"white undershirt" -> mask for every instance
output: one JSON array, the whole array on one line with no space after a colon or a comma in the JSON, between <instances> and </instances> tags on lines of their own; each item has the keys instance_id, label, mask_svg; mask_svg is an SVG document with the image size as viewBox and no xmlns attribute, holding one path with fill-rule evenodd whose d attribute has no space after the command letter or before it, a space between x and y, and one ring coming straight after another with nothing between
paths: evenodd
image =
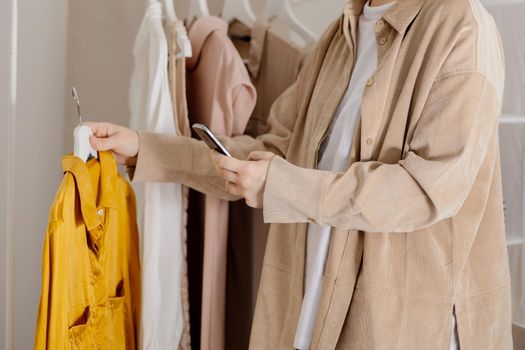
<instances>
[{"instance_id":1,"label":"white undershirt","mask_svg":"<svg viewBox=\"0 0 525 350\"><path fill-rule=\"evenodd\" d=\"M377 67L377 44L374 30L377 22L387 10L393 6L395 1L381 6L370 7L367 1L359 18L357 46L357 59L347 90L338 107L328 137L319 150L319 156L318 169L336 172L343 172L347 170L349 157L355 130L359 120L362 94L367 81L373 74ZM307 245L305 275L305 291L297 330L295 336L294 347L297 349L306 350L310 349L323 281L323 275L331 234L331 227L309 224L307 232Z\"/></svg>"},{"instance_id":2,"label":"white undershirt","mask_svg":"<svg viewBox=\"0 0 525 350\"><path fill-rule=\"evenodd\" d=\"M360 110L363 91L367 81L374 73L377 67L377 44L375 34L375 26L385 12L393 6L395 2L388 3L384 5L371 7L367 1L359 18L357 46L357 59L347 90L338 107L328 136L319 151L318 169L336 172L343 172L347 170L349 157L356 127L360 117ZM331 226L321 226L309 223L307 233L307 244L305 274L305 289L298 326L295 334L294 347L301 350L306 350L310 349L322 289L324 269L328 252L331 233ZM460 349L457 342L457 332L455 314L452 314L452 333L450 350Z\"/></svg>"}]
</instances>

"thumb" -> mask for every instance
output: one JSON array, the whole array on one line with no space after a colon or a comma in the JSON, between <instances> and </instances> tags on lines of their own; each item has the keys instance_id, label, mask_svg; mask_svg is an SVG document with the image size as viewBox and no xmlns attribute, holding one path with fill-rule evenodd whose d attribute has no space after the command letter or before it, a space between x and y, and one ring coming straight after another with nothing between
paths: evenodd
<instances>
[{"instance_id":1,"label":"thumb","mask_svg":"<svg viewBox=\"0 0 525 350\"><path fill-rule=\"evenodd\" d=\"M254 151L250 153L248 157L248 160L256 161L263 160L271 160L275 155L275 154L271 152L258 151Z\"/></svg>"},{"instance_id":2,"label":"thumb","mask_svg":"<svg viewBox=\"0 0 525 350\"><path fill-rule=\"evenodd\" d=\"M94 137L96 136L91 136L90 138L90 142L93 148L98 151L106 151L111 150L114 148L115 144L115 137L100 138Z\"/></svg>"}]
</instances>

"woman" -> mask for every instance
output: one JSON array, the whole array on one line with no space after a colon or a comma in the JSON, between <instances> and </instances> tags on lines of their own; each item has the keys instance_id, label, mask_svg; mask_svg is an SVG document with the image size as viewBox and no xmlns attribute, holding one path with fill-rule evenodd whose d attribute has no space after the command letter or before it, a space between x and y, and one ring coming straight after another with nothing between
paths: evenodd
<instances>
[{"instance_id":1,"label":"woman","mask_svg":"<svg viewBox=\"0 0 525 350\"><path fill-rule=\"evenodd\" d=\"M330 27L311 54L295 84L282 95L274 105L269 118L270 132L255 139L247 136L222 139L234 159L210 152L202 142L182 137L140 133L107 123L89 123L95 135L91 141L96 150L113 150L120 163L134 167L134 181L177 181L204 192L232 200L244 198L249 206L263 209L265 221L271 223L250 344L251 349L447 349L460 347L480 349L511 349L510 292L503 215L498 140L498 121L501 108L504 71L502 49L494 22L477 0L370 0L353 0L347 6L342 17Z\"/></svg>"}]
</instances>

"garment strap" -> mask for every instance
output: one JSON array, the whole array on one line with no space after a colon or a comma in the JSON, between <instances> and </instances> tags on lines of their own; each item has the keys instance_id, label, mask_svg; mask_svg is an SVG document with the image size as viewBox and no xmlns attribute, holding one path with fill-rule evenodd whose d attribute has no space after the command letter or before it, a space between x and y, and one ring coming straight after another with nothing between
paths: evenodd
<instances>
[{"instance_id":1,"label":"garment strap","mask_svg":"<svg viewBox=\"0 0 525 350\"><path fill-rule=\"evenodd\" d=\"M65 156L62 161L63 169L64 173L70 173L73 177L75 181L75 186L80 198L80 205L83 219L88 231L91 231L102 224L101 218L97 213L97 209L95 201L95 196L92 188L90 176L86 165L80 158L70 155L72 156Z\"/></svg>"}]
</instances>

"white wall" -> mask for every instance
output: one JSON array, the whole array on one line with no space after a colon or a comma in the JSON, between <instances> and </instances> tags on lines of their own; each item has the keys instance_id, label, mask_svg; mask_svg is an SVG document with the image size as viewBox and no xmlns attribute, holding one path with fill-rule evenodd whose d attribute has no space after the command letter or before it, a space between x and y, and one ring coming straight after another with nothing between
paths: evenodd
<instances>
[{"instance_id":1,"label":"white wall","mask_svg":"<svg viewBox=\"0 0 525 350\"><path fill-rule=\"evenodd\" d=\"M72 131L78 123L77 114L70 92L71 86L75 86L79 94L82 114L86 119L98 121L108 121L119 124L127 125L129 120L128 103L129 80L133 66L133 59L132 52L135 36L144 12L145 1L113 0L91 0L87 1L73 1L69 3L68 16L67 50L66 67L66 94L61 98L65 103L65 114L63 139L64 143L64 152L72 152L73 148Z\"/></svg>"},{"instance_id":2,"label":"white wall","mask_svg":"<svg viewBox=\"0 0 525 350\"><path fill-rule=\"evenodd\" d=\"M65 93L65 57L67 0L57 0L46 2L35 0L19 1L19 28L17 108L16 112L15 181L14 286L14 349L31 349L33 342L34 329L40 286L40 276L42 244L47 224L49 209L62 175L60 160L63 146L60 136L63 126L63 97Z\"/></svg>"},{"instance_id":3,"label":"white wall","mask_svg":"<svg viewBox=\"0 0 525 350\"><path fill-rule=\"evenodd\" d=\"M7 150L7 144L10 95L9 86L10 81L9 77L10 67L9 61L11 28L11 17L12 1L0 1L0 348L4 349L7 348L6 328L7 322L6 281L6 260L7 256L6 252L7 224L7 209L8 205L7 196L7 159L8 155Z\"/></svg>"},{"instance_id":4,"label":"white wall","mask_svg":"<svg viewBox=\"0 0 525 350\"><path fill-rule=\"evenodd\" d=\"M9 104L12 97L8 89L10 64L7 58L9 54L11 13L12 0L0 3L0 44L0 71L2 77L0 91L0 127L1 131L0 190L0 219L2 226L1 243L2 250L11 248L6 242L9 207L13 208L12 226L9 235L13 238L11 254L3 250L0 277L2 302L0 312L2 322L0 332L3 348L30 349L33 344L34 327L40 287L40 273L42 244L47 222L49 207L61 177L59 161L63 146L61 138L64 113L63 109L66 24L67 0L48 2L29 0L18 3L18 45L16 91L18 104L13 119L9 119ZM8 148L6 142L10 123L15 120L14 134L9 135L15 142ZM12 264L14 274L12 280L6 280L6 266ZM7 188L9 184L14 185L11 189L14 196L9 199ZM10 307L13 311L13 319L8 319L6 315ZM12 293L10 300L4 299L10 289ZM11 181L7 178L10 172L14 175ZM8 162L12 156L14 169ZM6 328L11 336L6 338Z\"/></svg>"}]
</instances>

